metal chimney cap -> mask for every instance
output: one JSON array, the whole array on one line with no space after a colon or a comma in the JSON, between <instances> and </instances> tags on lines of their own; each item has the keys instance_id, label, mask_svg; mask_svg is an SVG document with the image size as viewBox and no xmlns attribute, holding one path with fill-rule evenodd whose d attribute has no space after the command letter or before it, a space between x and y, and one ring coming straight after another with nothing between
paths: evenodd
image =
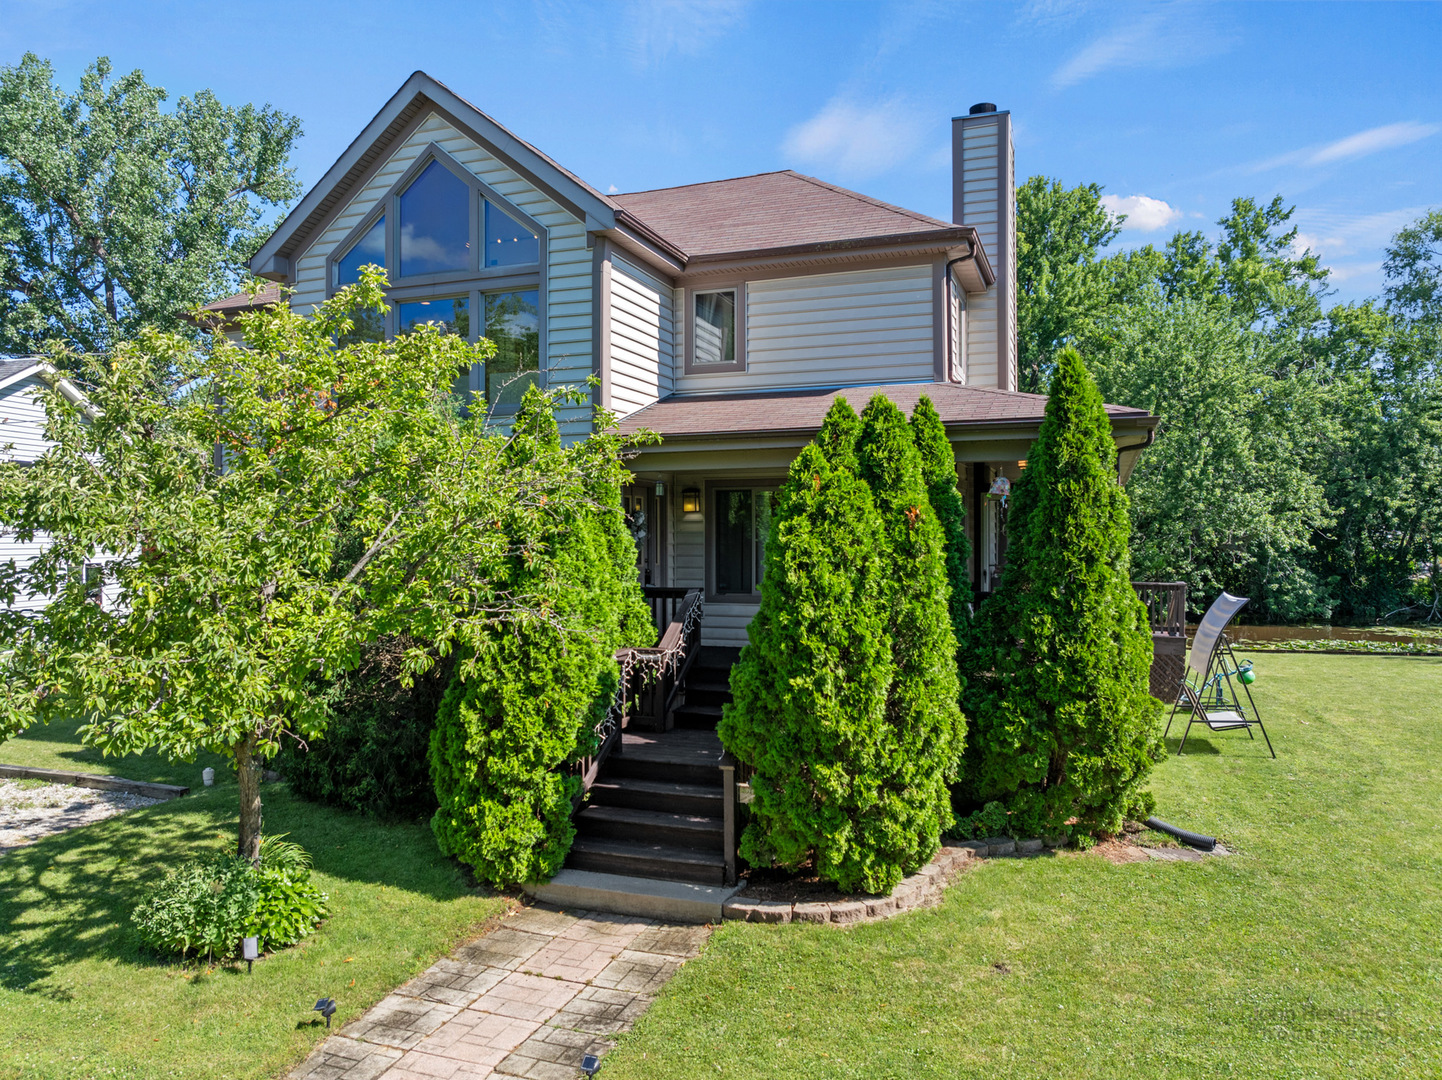
<instances>
[{"instance_id":1,"label":"metal chimney cap","mask_svg":"<svg viewBox=\"0 0 1442 1080\"><path fill-rule=\"evenodd\" d=\"M993 103L987 102L983 102L972 105L969 110L969 115L976 115L990 113L995 113L998 107Z\"/></svg>"}]
</instances>

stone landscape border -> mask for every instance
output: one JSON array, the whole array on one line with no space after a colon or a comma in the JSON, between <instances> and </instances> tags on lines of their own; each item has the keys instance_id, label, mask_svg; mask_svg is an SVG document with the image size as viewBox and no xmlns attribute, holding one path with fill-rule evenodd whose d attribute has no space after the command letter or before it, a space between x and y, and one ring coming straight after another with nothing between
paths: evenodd
<instances>
[{"instance_id":1,"label":"stone landscape border","mask_svg":"<svg viewBox=\"0 0 1442 1080\"><path fill-rule=\"evenodd\" d=\"M100 790L127 793L160 800L168 800L188 794L189 787L185 786L130 780L124 778L31 767L0 764L0 779L24 780L29 779Z\"/></svg>"},{"instance_id":2,"label":"stone landscape border","mask_svg":"<svg viewBox=\"0 0 1442 1080\"><path fill-rule=\"evenodd\" d=\"M890 895L856 900L821 902L770 901L745 897L744 892L729 899L723 907L723 919L762 923L822 923L834 925L851 925L875 921L938 904L948 883L978 858L1030 856L1067 845L1066 838L1050 838L1018 841L1005 837L973 841L944 840L942 847L928 864L902 881Z\"/></svg>"}]
</instances>

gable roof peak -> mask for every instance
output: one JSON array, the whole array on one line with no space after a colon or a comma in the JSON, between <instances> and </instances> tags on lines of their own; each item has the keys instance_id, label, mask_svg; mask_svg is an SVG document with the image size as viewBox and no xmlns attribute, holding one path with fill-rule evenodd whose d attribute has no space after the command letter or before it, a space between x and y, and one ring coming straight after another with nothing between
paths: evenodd
<instances>
[{"instance_id":1,"label":"gable roof peak","mask_svg":"<svg viewBox=\"0 0 1442 1080\"><path fill-rule=\"evenodd\" d=\"M318 182L285 217L250 262L251 271L259 277L283 280L291 278L291 258L311 241L336 204L354 195L376 162L387 157L398 137L422 114L435 111L594 229L614 228L617 205L609 198L421 69L410 75Z\"/></svg>"}]
</instances>

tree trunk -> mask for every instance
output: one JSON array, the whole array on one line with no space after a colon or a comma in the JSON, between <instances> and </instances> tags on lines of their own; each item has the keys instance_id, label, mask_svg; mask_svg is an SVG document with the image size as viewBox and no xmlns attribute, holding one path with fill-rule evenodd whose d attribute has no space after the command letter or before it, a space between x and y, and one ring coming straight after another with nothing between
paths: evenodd
<instances>
[{"instance_id":1,"label":"tree trunk","mask_svg":"<svg viewBox=\"0 0 1442 1080\"><path fill-rule=\"evenodd\" d=\"M259 865L262 822L262 810L260 789L261 779L261 767L254 754L256 738L252 733L234 746L233 751L237 768L240 798L239 834L237 854L255 864Z\"/></svg>"}]
</instances>

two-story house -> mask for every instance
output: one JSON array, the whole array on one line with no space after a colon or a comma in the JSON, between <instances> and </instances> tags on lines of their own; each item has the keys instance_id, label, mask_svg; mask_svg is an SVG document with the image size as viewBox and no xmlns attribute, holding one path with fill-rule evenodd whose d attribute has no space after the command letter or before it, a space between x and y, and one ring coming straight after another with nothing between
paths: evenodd
<instances>
[{"instance_id":1,"label":"two-story house","mask_svg":"<svg viewBox=\"0 0 1442 1080\"><path fill-rule=\"evenodd\" d=\"M706 590L705 643L739 648L757 602L769 497L795 453L811 438L835 395L844 394L858 409L880 391L909 413L922 393L932 398L952 440L974 534L973 578L978 592L989 592L1004 551L1000 506L984 496L997 477L1016 478L1042 418L1045 398L1017 392L1014 172L1011 117L983 104L953 120L953 222L941 221L790 170L627 194L605 195L422 72L410 77L255 255L252 271L290 287L290 304L304 310L356 279L363 264L387 267L392 309L378 336L431 320L498 343L497 359L471 373L464 388L503 418L531 381L547 387L598 381L593 404L618 415L623 430L652 429L664 440L638 455L627 505L639 525L644 582ZM1156 424L1143 410L1112 407L1122 478ZM563 430L576 437L592 429L593 408L567 410ZM250 303L240 296L212 306L225 312Z\"/></svg>"},{"instance_id":2,"label":"two-story house","mask_svg":"<svg viewBox=\"0 0 1442 1080\"><path fill-rule=\"evenodd\" d=\"M653 734L611 732L585 777L590 788L568 864L571 883L545 886L557 902L638 911L636 876L718 885L734 880L738 787L713 729L728 694L726 672L757 608L771 494L838 394L860 410L875 393L886 394L909 414L923 393L934 402L952 442L973 536L972 576L978 593L990 591L1004 557L1004 513L990 493L1001 478L1016 479L1043 417L1045 397L1017 392L1015 182L1010 115L987 103L953 120L953 221L938 220L789 170L627 194L604 194L419 71L404 84L254 256L252 271L288 287L291 306L307 311L376 263L388 270L390 312L364 332L382 337L428 321L497 343L496 357L463 377L459 388L503 423L528 385L592 387L588 402L560 415L567 437L584 437L602 412L618 417L622 431L653 430L663 437L631 461L634 482L625 492L644 584L704 597L703 659L649 715ZM1142 410L1109 406L1123 480L1157 420ZM279 290L210 305L221 315L278 298ZM626 751L600 764L614 738Z\"/></svg>"}]
</instances>

